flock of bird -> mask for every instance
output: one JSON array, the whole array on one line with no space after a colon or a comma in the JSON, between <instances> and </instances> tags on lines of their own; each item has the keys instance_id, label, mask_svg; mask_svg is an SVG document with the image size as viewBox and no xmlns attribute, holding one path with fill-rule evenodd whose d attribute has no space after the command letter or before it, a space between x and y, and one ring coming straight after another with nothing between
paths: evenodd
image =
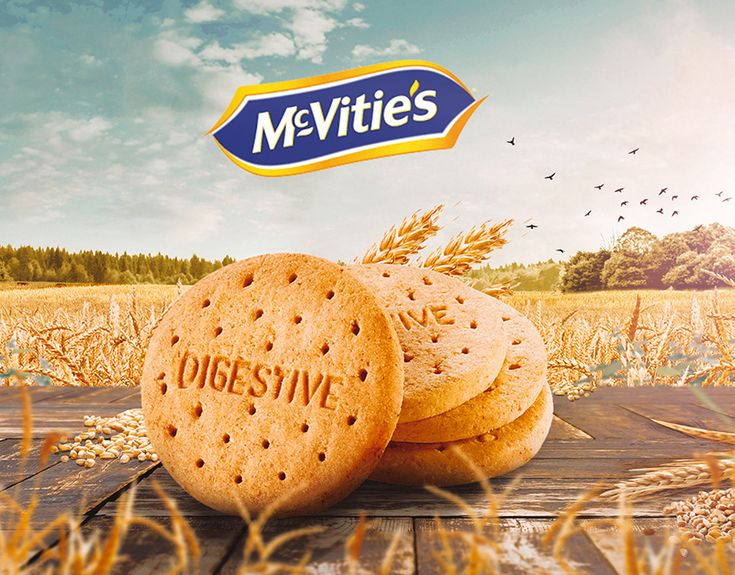
<instances>
[{"instance_id":1,"label":"flock of bird","mask_svg":"<svg viewBox=\"0 0 735 575\"><path fill-rule=\"evenodd\" d=\"M658 197L665 196L669 197L671 202L675 202L679 199L679 195L675 194L668 195L668 187L663 187L658 193ZM724 197L724 192L720 191L714 195L723 203L728 203L732 201L734 197ZM649 198L643 198L638 202L640 206L648 206ZM544 177L545 180L553 181L556 175L556 171ZM630 200L624 200L620 202L620 207L623 208L630 205ZM525 227L531 230L537 229L539 226L531 222ZM662 207L656 210L656 214L665 215L667 211ZM634 148L628 152L628 155L636 155L640 148ZM673 208L671 212L671 217L675 217L679 215L679 210ZM593 187L600 192L606 184L602 183ZM689 202L700 200L700 195L692 195ZM613 193L618 193L622 194L625 188L621 187L613 190ZM625 221L625 215L618 215L617 222L619 223ZM515 146L515 137L513 137L505 143ZM583 217L588 217L592 214L592 210L588 210ZM559 248L555 250L562 254L566 253L564 249Z\"/></svg>"}]
</instances>

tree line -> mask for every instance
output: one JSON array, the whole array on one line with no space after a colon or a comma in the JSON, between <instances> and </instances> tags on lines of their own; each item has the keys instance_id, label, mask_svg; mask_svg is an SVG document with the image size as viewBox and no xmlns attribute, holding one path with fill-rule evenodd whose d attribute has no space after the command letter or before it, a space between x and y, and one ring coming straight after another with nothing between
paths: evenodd
<instances>
[{"instance_id":1,"label":"tree line","mask_svg":"<svg viewBox=\"0 0 735 575\"><path fill-rule=\"evenodd\" d=\"M174 284L178 282L191 284L213 271L235 261L232 257L227 256L220 260L210 261L193 255L189 258L174 258L160 254L112 254L99 251L89 251L71 252L61 248L36 248L28 246L15 247L8 245L0 247L0 281L35 282L124 284L149 283Z\"/></svg>"},{"instance_id":2,"label":"tree line","mask_svg":"<svg viewBox=\"0 0 735 575\"><path fill-rule=\"evenodd\" d=\"M566 263L560 286L563 291L589 291L607 289L630 289L643 288L666 289L709 289L723 284L709 272L715 272L731 278L735 277L735 229L715 223L710 225L700 225L689 231L669 234L660 239L649 231L638 227L629 228L617 241L611 249L602 249L595 252L578 252Z\"/></svg>"}]
</instances>

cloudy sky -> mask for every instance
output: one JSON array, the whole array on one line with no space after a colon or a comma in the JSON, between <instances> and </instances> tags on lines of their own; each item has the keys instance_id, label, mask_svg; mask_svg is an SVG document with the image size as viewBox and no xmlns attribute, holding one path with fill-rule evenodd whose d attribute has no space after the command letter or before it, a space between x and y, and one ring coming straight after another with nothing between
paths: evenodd
<instances>
[{"instance_id":1,"label":"cloudy sky","mask_svg":"<svg viewBox=\"0 0 735 575\"><path fill-rule=\"evenodd\" d=\"M446 203L445 227L436 242L483 220L516 219L510 243L493 262L534 261L556 256L554 250L597 249L634 224L660 234L714 221L735 225L735 202L721 203L714 193L735 196L735 2L504 2L472 1L224 0L182 4L172 1L33 2L6 0L0 8L0 157L1 243L134 252L162 252L177 256L242 257L268 251L302 251L347 260L363 252L386 228L416 210ZM370 161L292 177L263 179L234 166L204 133L216 122L238 86L297 78L402 58L422 58L448 67L479 95L489 96L468 123L455 148ZM523 226L531 220L541 227L531 233ZM661 187L669 187L669 196L657 196ZM504 143L514 135L517 146Z\"/></svg>"}]
</instances>

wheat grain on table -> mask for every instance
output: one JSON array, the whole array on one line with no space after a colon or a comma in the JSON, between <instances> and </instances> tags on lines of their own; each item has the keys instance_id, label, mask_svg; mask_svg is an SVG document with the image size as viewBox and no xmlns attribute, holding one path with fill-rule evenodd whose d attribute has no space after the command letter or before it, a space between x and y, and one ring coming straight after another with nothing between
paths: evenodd
<instances>
[{"instance_id":1,"label":"wheat grain on table","mask_svg":"<svg viewBox=\"0 0 735 575\"><path fill-rule=\"evenodd\" d=\"M587 398L574 402L555 397L555 416L550 436L537 457L517 472L490 482L497 493L517 481L500 509L498 544L503 548L504 573L526 573L533 569L561 572L542 543L543 535L558 514L585 492L600 484L608 485L630 477L635 469L648 468L722 448L709 441L693 438L654 423L651 418L700 427L730 431L730 416L735 416L735 389L720 388L706 391L707 402L687 388L602 388ZM37 495L39 503L29 528L41 528L62 512L69 512L85 533L108 530L116 518L118 497L136 484L135 514L165 523L170 521L170 510L160 503L156 484L172 499L197 536L202 553L201 568L205 573L236 573L246 535L245 523L237 517L225 517L203 506L186 494L158 463L105 461L88 470L51 455L45 463L38 460L45 436L50 432L79 433L85 415L109 416L140 405L140 395L136 388L28 388L34 424L29 458L24 464L20 457L23 435L22 392L16 388L1 388L0 393L0 490L25 504ZM358 560L367 572L378 569L389 549L392 556L391 573L442 573L433 553L440 544L435 517L441 517L445 531L460 532L473 529L468 509L483 513L488 503L478 483L450 489L468 504L465 509L422 488L409 488L366 482L353 494L320 516L274 520L265 527L266 539L293 529L318 526L319 530L292 541L273 556L272 560L295 563L310 551L309 572L346 572L345 543L364 517L368 518ZM580 514L581 529L567 543L566 554L576 567L591 573L623 573L623 552L608 519L618 514L617 503L594 499ZM140 526L127 533L115 572L125 574L163 572L175 553L171 544ZM698 490L691 489L642 499L634 505L635 538L656 544L673 523L662 511L669 501L684 499ZM40 547L53 547L58 541L50 535Z\"/></svg>"}]
</instances>

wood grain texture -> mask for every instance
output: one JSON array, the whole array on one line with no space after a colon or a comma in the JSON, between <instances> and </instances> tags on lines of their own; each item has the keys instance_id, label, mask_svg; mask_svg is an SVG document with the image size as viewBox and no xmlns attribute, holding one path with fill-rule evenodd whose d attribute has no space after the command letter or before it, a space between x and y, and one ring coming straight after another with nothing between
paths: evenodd
<instances>
[{"instance_id":1,"label":"wood grain texture","mask_svg":"<svg viewBox=\"0 0 735 575\"><path fill-rule=\"evenodd\" d=\"M549 437L537 457L519 470L490 482L497 492L518 481L499 513L502 525L503 573L560 573L559 567L540 546L541 535L562 510L591 487L610 485L635 474L637 470L720 449L721 444L693 438L651 422L651 418L724 431L735 431L735 389L705 389L706 402L688 388L604 388L577 402L555 397L555 417ZM164 468L152 463L101 461L89 470L61 461L53 454L45 464L39 464L38 453L43 439L49 431L81 432L84 414L111 415L139 406L140 396L136 388L30 388L34 421L32 450L24 467L19 457L23 421L20 389L0 388L0 490L26 504L35 497L40 503L31 526L38 527L64 511L74 514L88 532L107 529L116 514L116 497L137 481L136 510L141 515L167 523L168 514L152 487L155 478L193 526L203 548L202 573L234 573L240 561L247 528L241 518L224 516L198 503L176 484ZM441 573L433 554L438 537L434 517L441 517L450 531L461 534L471 527L464 510L422 488L403 488L369 481L321 516L278 520L267 525L267 538L298 528L318 525L325 531L287 543L273 558L294 564L310 549L309 573L347 573L344 545L364 512L369 523L360 558L361 572L375 572L395 536L398 545L390 573ZM565 551L571 566L591 573L623 573L619 536L609 524L618 511L615 504L594 500L579 514L582 530L573 536ZM172 548L143 528L131 530L123 552L129 557L117 567L116 573L165 572L172 559ZM673 521L663 516L664 505L696 493L697 488L662 494L635 502L635 542L658 549ZM482 513L488 505L478 483L451 488L451 492L463 498L473 512ZM9 526L1 525L4 535Z\"/></svg>"}]
</instances>

